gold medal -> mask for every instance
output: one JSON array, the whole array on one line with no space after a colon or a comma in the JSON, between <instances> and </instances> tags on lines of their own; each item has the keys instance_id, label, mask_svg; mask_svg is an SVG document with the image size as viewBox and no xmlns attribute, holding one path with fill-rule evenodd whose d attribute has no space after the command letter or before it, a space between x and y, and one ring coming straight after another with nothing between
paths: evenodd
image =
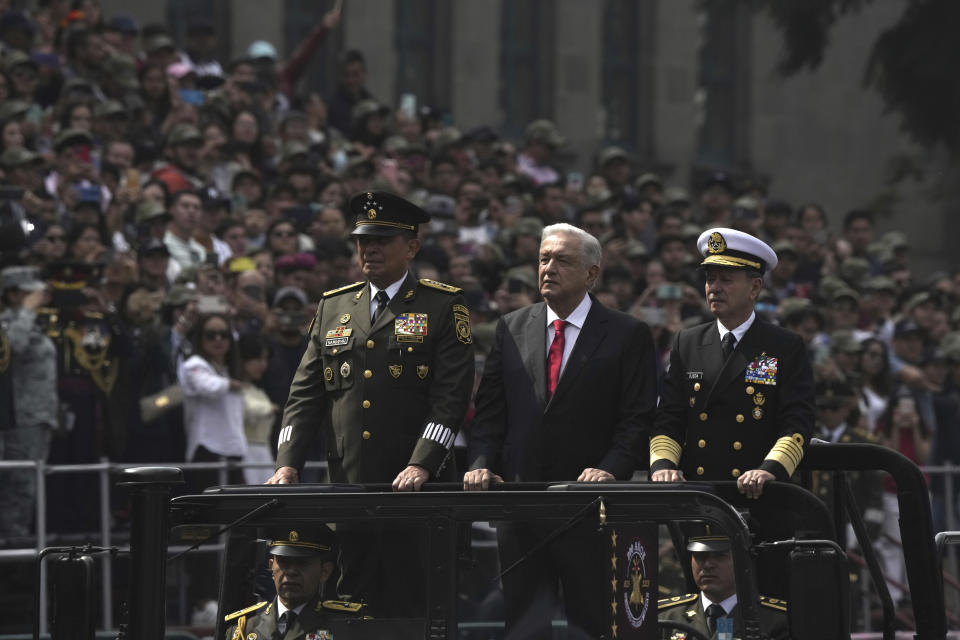
<instances>
[{"instance_id":1,"label":"gold medal","mask_svg":"<svg viewBox=\"0 0 960 640\"><path fill-rule=\"evenodd\" d=\"M763 417L763 411L760 406L756 406L753 410L752 413L752 417L756 420L761 420Z\"/></svg>"},{"instance_id":2,"label":"gold medal","mask_svg":"<svg viewBox=\"0 0 960 640\"><path fill-rule=\"evenodd\" d=\"M328 382L332 381L333 379L333 372L332 368L328 367L324 369L324 379Z\"/></svg>"},{"instance_id":3,"label":"gold medal","mask_svg":"<svg viewBox=\"0 0 960 640\"><path fill-rule=\"evenodd\" d=\"M340 323L343 324L347 323L351 319L351 315L348 313L344 313L339 319Z\"/></svg>"},{"instance_id":4,"label":"gold medal","mask_svg":"<svg viewBox=\"0 0 960 640\"><path fill-rule=\"evenodd\" d=\"M341 377L345 378L349 377L351 370L350 364L347 362L342 362L340 369L340 373Z\"/></svg>"}]
</instances>

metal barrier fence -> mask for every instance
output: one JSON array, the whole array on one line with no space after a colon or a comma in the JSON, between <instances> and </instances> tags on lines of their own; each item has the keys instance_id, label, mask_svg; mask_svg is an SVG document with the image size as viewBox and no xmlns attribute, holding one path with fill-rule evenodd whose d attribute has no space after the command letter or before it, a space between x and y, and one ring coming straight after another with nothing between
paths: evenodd
<instances>
[{"instance_id":1,"label":"metal barrier fence","mask_svg":"<svg viewBox=\"0 0 960 640\"><path fill-rule=\"evenodd\" d=\"M0 563L35 559L41 550L46 547L48 537L46 512L47 506L46 479L48 475L65 474L97 473L100 504L98 546L105 548L113 547L113 533L111 529L111 474L124 469L146 466L175 466L187 472L201 470L218 470L220 484L228 484L228 475L231 470L255 469L272 469L274 464L263 462L224 461L197 463L114 463L104 459L98 463L71 465L48 465L41 461L0 461L0 472L20 470L25 472L32 470L36 477L36 546L31 548L0 549ZM931 477L930 486L942 485L943 529L950 531L958 531L957 497L952 480L960 478L960 467L949 462L943 465L922 467L923 472ZM102 602L101 618L104 629L116 629L113 606L113 559L109 553L96 556L102 564L101 572ZM39 618L41 633L47 633L47 575L45 566L41 569ZM947 599L948 609L960 610L960 592L954 591ZM947 546L948 567L957 569L957 551L955 546ZM307 462L306 470L320 470L325 477L328 471L327 462ZM181 612L187 611L184 582L181 578L179 599ZM197 552L223 552L223 545L204 545ZM869 628L869 603L865 601L863 614ZM170 546L171 553L180 553L187 546ZM120 547L121 553L130 551L127 547Z\"/></svg>"}]
</instances>

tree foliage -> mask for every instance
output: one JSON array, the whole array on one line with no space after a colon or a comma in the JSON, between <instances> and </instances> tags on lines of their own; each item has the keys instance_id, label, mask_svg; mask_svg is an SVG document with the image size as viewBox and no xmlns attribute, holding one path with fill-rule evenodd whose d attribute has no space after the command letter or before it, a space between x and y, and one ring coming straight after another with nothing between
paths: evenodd
<instances>
[{"instance_id":1,"label":"tree foliage","mask_svg":"<svg viewBox=\"0 0 960 640\"><path fill-rule=\"evenodd\" d=\"M960 0L904 0L904 12L898 21L879 35L865 64L864 84L879 92L887 110L899 115L901 129L919 143L931 149L942 144L955 158L960 152L960 77L955 66L960 60ZM817 69L827 57L831 29L840 18L855 13L875 0L757 0L756 4L768 14L784 38L784 50L776 68L781 75L790 76L806 68Z\"/></svg>"}]
</instances>

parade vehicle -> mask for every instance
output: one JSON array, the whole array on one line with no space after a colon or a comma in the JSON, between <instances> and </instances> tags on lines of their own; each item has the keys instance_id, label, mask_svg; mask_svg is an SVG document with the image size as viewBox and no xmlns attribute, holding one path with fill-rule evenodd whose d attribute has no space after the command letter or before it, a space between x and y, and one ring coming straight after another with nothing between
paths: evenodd
<instances>
[{"instance_id":1,"label":"parade vehicle","mask_svg":"<svg viewBox=\"0 0 960 640\"><path fill-rule=\"evenodd\" d=\"M707 524L730 539L744 640L760 640L761 593L788 612L790 636L796 640L850 639L849 572L845 534L849 522L860 544L882 611L882 631L855 638L895 638L894 606L847 482L847 471L884 470L896 480L902 537L914 627L910 635L918 640L939 640L947 637L940 548L960 538L959 533L934 534L925 479L917 466L898 453L875 445L811 443L800 472L831 471L836 499L832 514L821 500L798 485L772 482L757 501L742 498L733 482L665 484L640 482L541 484L505 484L484 492L465 492L457 485L429 485L419 493L394 493L389 487L317 484L213 487L200 494L169 498L180 479L180 470L154 467L125 470L121 481L130 491L132 522L127 620L118 637L159 640L165 635L166 570L171 543L223 544L216 638L224 638L230 624L225 618L271 596L262 596L265 532L329 525L344 532L349 527L399 525L416 528L427 550L425 608L403 619L384 619L360 615L338 619L306 638L414 638L439 639L504 637L495 604L487 611L472 599L479 584L497 594L498 577L513 567L496 567L492 530L485 523L540 521L552 525L548 542L584 521L596 526L596 545L582 551L595 557L596 574L582 577L596 582L598 602L608 617L605 639L702 638L703 634L683 623L657 621L659 547L670 539L676 549L683 550L683 528L690 523ZM83 615L76 607L54 607L53 638L93 638L92 626L70 618ZM72 584L66 581L57 588L71 591L76 602L89 601L90 581L79 562ZM586 637L554 621L554 638ZM680 550L680 567L689 567L688 557ZM687 571L688 593L696 589Z\"/></svg>"}]
</instances>

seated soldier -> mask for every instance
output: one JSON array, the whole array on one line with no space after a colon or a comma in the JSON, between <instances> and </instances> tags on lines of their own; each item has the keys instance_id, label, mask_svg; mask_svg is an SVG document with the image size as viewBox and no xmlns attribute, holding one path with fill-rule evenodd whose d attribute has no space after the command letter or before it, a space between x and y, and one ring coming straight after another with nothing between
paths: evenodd
<instances>
[{"instance_id":1,"label":"seated soldier","mask_svg":"<svg viewBox=\"0 0 960 640\"><path fill-rule=\"evenodd\" d=\"M335 600L322 600L322 586L335 569L336 548L336 536L329 528L290 530L283 537L269 541L270 556L269 565L278 596L270 602L265 601L226 616L224 620L231 624L225 636L228 640L303 640L308 637L316 638L333 637L329 627L333 621L347 617L361 617L365 605Z\"/></svg>"},{"instance_id":2,"label":"seated soldier","mask_svg":"<svg viewBox=\"0 0 960 640\"><path fill-rule=\"evenodd\" d=\"M710 638L717 638L718 620L722 618L733 618L734 637L743 637L744 631L738 605L734 567L728 537L721 535L710 535L710 525L699 526L698 534L688 538L687 550L691 552L691 571L700 593L659 599L659 621L681 622L691 626ZM776 640L789 639L786 601L761 597L759 615L760 628L763 637ZM673 640L687 640L687 634L680 629L664 627L661 638Z\"/></svg>"}]
</instances>

